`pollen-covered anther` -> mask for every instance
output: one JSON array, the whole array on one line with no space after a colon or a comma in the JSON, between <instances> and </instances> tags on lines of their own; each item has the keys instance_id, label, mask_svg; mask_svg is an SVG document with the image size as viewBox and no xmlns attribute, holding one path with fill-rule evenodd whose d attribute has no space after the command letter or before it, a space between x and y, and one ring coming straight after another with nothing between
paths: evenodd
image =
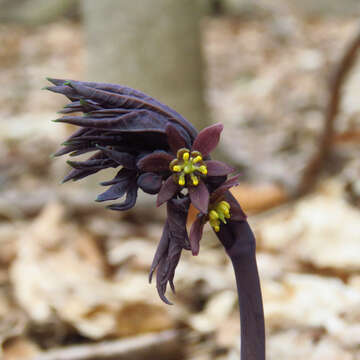
<instances>
[{"instance_id":1,"label":"pollen-covered anther","mask_svg":"<svg viewBox=\"0 0 360 360\"><path fill-rule=\"evenodd\" d=\"M225 201L221 201L218 206L218 209L221 210L226 218L230 218L230 207L229 203L228 203Z\"/></svg>"},{"instance_id":2,"label":"pollen-covered anther","mask_svg":"<svg viewBox=\"0 0 360 360\"><path fill-rule=\"evenodd\" d=\"M191 177L192 182L194 186L197 186L199 182L199 180L195 175L191 173L190 175Z\"/></svg>"},{"instance_id":3,"label":"pollen-covered anther","mask_svg":"<svg viewBox=\"0 0 360 360\"><path fill-rule=\"evenodd\" d=\"M201 165L199 168L199 170L203 175L207 175L207 167L205 165Z\"/></svg>"},{"instance_id":4,"label":"pollen-covered anther","mask_svg":"<svg viewBox=\"0 0 360 360\"><path fill-rule=\"evenodd\" d=\"M209 214L210 219L215 220L217 220L219 217L216 211L215 210L211 210Z\"/></svg>"},{"instance_id":5,"label":"pollen-covered anther","mask_svg":"<svg viewBox=\"0 0 360 360\"><path fill-rule=\"evenodd\" d=\"M226 223L226 219L228 219L231 217L230 212L230 205L229 203L225 201L221 201L215 205L209 213L209 223L217 233L220 229L220 225L222 221L225 225Z\"/></svg>"},{"instance_id":6,"label":"pollen-covered anther","mask_svg":"<svg viewBox=\"0 0 360 360\"><path fill-rule=\"evenodd\" d=\"M184 186L185 184L185 178L184 174L181 174L179 178L179 185Z\"/></svg>"},{"instance_id":7,"label":"pollen-covered anther","mask_svg":"<svg viewBox=\"0 0 360 360\"><path fill-rule=\"evenodd\" d=\"M184 161L188 161L190 156L189 152L185 152L183 155L183 159Z\"/></svg>"},{"instance_id":8,"label":"pollen-covered anther","mask_svg":"<svg viewBox=\"0 0 360 360\"><path fill-rule=\"evenodd\" d=\"M187 185L194 186L199 186L200 178L207 175L207 169L206 165L203 160L201 153L197 151L191 151L185 148L177 150L177 156L170 164L170 170L174 173L174 179L179 185L183 186Z\"/></svg>"}]
</instances>

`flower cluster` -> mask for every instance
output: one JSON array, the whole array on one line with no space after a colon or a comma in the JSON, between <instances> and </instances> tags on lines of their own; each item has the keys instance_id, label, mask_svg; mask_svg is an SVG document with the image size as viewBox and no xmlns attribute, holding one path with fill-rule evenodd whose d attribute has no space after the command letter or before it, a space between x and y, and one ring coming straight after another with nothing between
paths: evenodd
<instances>
[{"instance_id":1,"label":"flower cluster","mask_svg":"<svg viewBox=\"0 0 360 360\"><path fill-rule=\"evenodd\" d=\"M87 153L93 153L87 161L68 161L69 165L73 168L63 181L79 180L106 168L120 168L113 180L100 183L110 188L98 196L97 201L108 201L126 197L123 202L113 204L107 207L114 210L127 210L135 205L139 189L150 194L157 194L157 206L167 203L167 220L150 271L150 281L156 269L157 289L162 300L170 304L165 295L167 284L174 290L173 279L182 250L191 250L194 255L198 254L204 223L209 222L215 232L219 232L221 228L230 219L234 221L242 221L246 218L240 207L227 190L238 184L238 175L227 180L228 175L235 171L232 167L220 161L211 160L210 154L218 144L223 127L220 123L207 127L198 133L192 125L179 114L165 105L143 93L120 85L90 82L49 79L54 85L47 87L48 90L65 95L71 101L59 112L65 116L53 121L78 125L79 129L64 142L62 147L54 156L68 154L72 157ZM189 236L186 229L187 215L191 203L199 212L191 228ZM73 114L81 112L81 116Z\"/></svg>"},{"instance_id":2,"label":"flower cluster","mask_svg":"<svg viewBox=\"0 0 360 360\"><path fill-rule=\"evenodd\" d=\"M191 151L185 148L177 150L177 158L170 162L170 169L174 174L174 181L180 185L185 187L185 184L195 186L199 185L199 176L207 175L207 166L203 163L203 159L201 153L197 151Z\"/></svg>"}]
</instances>

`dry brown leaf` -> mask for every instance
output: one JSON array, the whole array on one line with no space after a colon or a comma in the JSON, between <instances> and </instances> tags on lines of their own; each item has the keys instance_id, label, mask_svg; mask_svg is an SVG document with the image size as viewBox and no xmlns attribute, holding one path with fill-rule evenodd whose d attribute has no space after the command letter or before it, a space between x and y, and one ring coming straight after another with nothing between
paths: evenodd
<instances>
[{"instance_id":1,"label":"dry brown leaf","mask_svg":"<svg viewBox=\"0 0 360 360\"><path fill-rule=\"evenodd\" d=\"M265 315L267 326L271 329L300 327L322 327L330 334L335 337L341 338L343 333L351 326L343 317L343 313L349 308L355 307L360 305L360 292L353 288L345 284L339 279L306 274L286 274L283 278L277 281L263 281L262 286L263 291Z\"/></svg>"},{"instance_id":2,"label":"dry brown leaf","mask_svg":"<svg viewBox=\"0 0 360 360\"><path fill-rule=\"evenodd\" d=\"M106 278L96 251L93 246L88 244L84 247L84 241L89 241L75 226L67 224L63 218L63 207L58 204L49 204L19 240L18 256L11 268L11 276L17 301L25 310L32 320L40 324L48 324L54 315L64 322L70 324L83 335L95 339L101 338L120 333L122 317L131 314L125 310L130 304L136 303L148 316L145 327L140 321L133 321L132 333L162 329L172 326L173 322L170 314L166 307L159 313L156 303L160 303L153 288L147 285L147 277L142 274L135 274L125 273L116 281ZM79 254L79 246L83 248Z\"/></svg>"},{"instance_id":3,"label":"dry brown leaf","mask_svg":"<svg viewBox=\"0 0 360 360\"><path fill-rule=\"evenodd\" d=\"M192 328L200 332L209 333L215 330L222 324L224 320L230 316L237 302L237 294L235 291L227 290L212 296L208 301L204 309L201 313L191 316L189 320L190 324Z\"/></svg>"},{"instance_id":4,"label":"dry brown leaf","mask_svg":"<svg viewBox=\"0 0 360 360\"><path fill-rule=\"evenodd\" d=\"M286 360L290 359L295 360L302 360L306 359L311 360L352 360L353 358L352 353L345 349L328 337L321 338L321 330L317 331L313 329L305 330L298 330L293 329L275 334L268 340L267 348L268 358L271 360ZM320 340L318 333L320 333Z\"/></svg>"},{"instance_id":5,"label":"dry brown leaf","mask_svg":"<svg viewBox=\"0 0 360 360\"><path fill-rule=\"evenodd\" d=\"M292 206L280 211L276 214L268 217L261 225L259 232L261 244L268 250L286 250L301 261L309 263L318 268L330 268L344 272L349 272L360 269L360 243L359 239L360 229L360 212L345 201L338 184L329 183L322 192L305 198Z\"/></svg>"}]
</instances>

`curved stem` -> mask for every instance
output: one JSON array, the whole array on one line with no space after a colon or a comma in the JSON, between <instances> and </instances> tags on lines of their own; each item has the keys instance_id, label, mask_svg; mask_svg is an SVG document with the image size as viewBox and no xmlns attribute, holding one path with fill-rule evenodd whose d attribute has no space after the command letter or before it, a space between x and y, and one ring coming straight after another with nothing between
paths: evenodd
<instances>
[{"instance_id":1,"label":"curved stem","mask_svg":"<svg viewBox=\"0 0 360 360\"><path fill-rule=\"evenodd\" d=\"M260 284L255 254L256 247L255 238L251 229L247 221L230 221L227 225L222 225L220 230L217 234L226 251L232 262L235 274L237 286L240 311L241 333L241 360L265 360L265 336L264 317L262 299Z\"/></svg>"}]
</instances>

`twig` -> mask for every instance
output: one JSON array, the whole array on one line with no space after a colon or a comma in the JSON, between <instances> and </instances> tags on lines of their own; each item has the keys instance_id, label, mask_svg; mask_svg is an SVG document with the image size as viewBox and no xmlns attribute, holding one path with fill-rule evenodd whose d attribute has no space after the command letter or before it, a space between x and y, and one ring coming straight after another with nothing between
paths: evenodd
<instances>
[{"instance_id":1,"label":"twig","mask_svg":"<svg viewBox=\"0 0 360 360\"><path fill-rule=\"evenodd\" d=\"M308 163L304 171L295 195L300 196L306 194L312 189L329 156L333 142L334 137L335 121L339 112L341 101L343 87L348 76L355 63L357 53L360 47L360 27L355 36L346 48L343 55L334 71L330 80L329 87L328 102L326 107L323 132L320 138L319 147L318 151L313 156Z\"/></svg>"},{"instance_id":2,"label":"twig","mask_svg":"<svg viewBox=\"0 0 360 360\"><path fill-rule=\"evenodd\" d=\"M108 360L112 359L121 360L133 360L137 359L141 360L160 359L181 359L183 355L182 350L183 346L179 340L179 331L174 330L170 330L159 333L154 333L120 340L104 342L95 344L80 345L67 347L49 351L32 358L32 360Z\"/></svg>"}]
</instances>

